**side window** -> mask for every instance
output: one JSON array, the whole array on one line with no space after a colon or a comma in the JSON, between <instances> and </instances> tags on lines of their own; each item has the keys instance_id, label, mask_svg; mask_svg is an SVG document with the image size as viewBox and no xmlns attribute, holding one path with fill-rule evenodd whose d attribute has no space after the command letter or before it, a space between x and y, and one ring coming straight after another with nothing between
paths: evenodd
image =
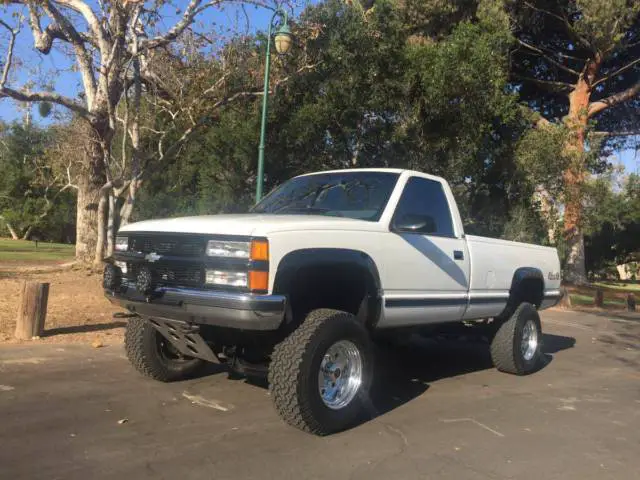
<instances>
[{"instance_id":1,"label":"side window","mask_svg":"<svg viewBox=\"0 0 640 480\"><path fill-rule=\"evenodd\" d=\"M411 177L406 184L399 202L396 208L394 218L398 219L406 215L423 215L430 216L435 225L435 231L425 232L433 235L453 237L454 235L453 224L449 206L442 186L439 182L420 177Z\"/></svg>"}]
</instances>

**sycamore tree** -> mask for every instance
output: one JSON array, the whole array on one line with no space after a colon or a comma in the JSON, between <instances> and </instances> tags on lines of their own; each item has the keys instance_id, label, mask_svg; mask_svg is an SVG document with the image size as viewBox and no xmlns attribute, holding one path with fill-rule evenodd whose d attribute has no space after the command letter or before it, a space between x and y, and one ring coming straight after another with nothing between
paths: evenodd
<instances>
[{"instance_id":1,"label":"sycamore tree","mask_svg":"<svg viewBox=\"0 0 640 480\"><path fill-rule=\"evenodd\" d=\"M584 187L593 168L597 166L601 145L615 139L640 133L640 2L633 0L513 0L506 3L515 37L515 47L511 57L511 81L520 96L536 113L536 129L523 139L523 152L529 166L537 168L547 165L546 173L558 172L556 179L546 178L556 183L561 194L564 212L562 225L566 250L565 280L580 283L586 281L585 258L583 234ZM535 149L540 150L539 158L533 158Z\"/></svg>"},{"instance_id":2,"label":"sycamore tree","mask_svg":"<svg viewBox=\"0 0 640 480\"><path fill-rule=\"evenodd\" d=\"M100 262L104 254L105 239L114 233L105 231L109 214L115 207L115 197L125 191L135 195L141 169L139 110L144 92L162 90L163 71L157 59L168 53L175 56L180 54L172 49L185 33L191 33L208 46L211 53L225 40L218 29L205 31L197 25L206 10L222 8L229 3L266 6L267 1L190 0L177 9L168 1L120 0L91 2L83 0L2 0L4 5L0 20L5 39L2 49L5 55L0 78L0 97L20 102L32 102L65 107L83 126L83 153L73 185L77 191L77 222L76 255L79 260ZM20 82L32 69L21 48L22 30L30 30L34 49L41 55L50 55L55 51L56 59L66 58L79 79L78 95L71 96L55 90L50 83L40 90L34 89L35 81ZM206 120L193 117L180 134L171 136L177 143L176 148L166 144L170 139L160 133L160 157L174 154L196 128L206 124ZM201 92L218 95L212 105L219 107L227 103L235 94L223 88L226 72L215 71ZM118 169L114 157L114 143L119 121L129 141L129 167ZM171 104L172 97L162 94L157 97L166 105ZM176 111L168 106L167 115L176 115ZM125 202L133 205L133 198L129 194ZM121 105L127 101L126 114ZM122 178L126 170L128 178Z\"/></svg>"}]
</instances>

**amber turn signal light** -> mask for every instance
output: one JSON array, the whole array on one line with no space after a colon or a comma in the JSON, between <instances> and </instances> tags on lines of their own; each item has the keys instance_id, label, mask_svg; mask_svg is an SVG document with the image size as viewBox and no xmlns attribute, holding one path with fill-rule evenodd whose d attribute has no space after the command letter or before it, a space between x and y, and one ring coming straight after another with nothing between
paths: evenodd
<instances>
[{"instance_id":1,"label":"amber turn signal light","mask_svg":"<svg viewBox=\"0 0 640 480\"><path fill-rule=\"evenodd\" d=\"M262 271L249 271L249 289L252 291L268 291L269 276L268 272Z\"/></svg>"},{"instance_id":2,"label":"amber turn signal light","mask_svg":"<svg viewBox=\"0 0 640 480\"><path fill-rule=\"evenodd\" d=\"M250 259L254 261L269 261L269 243L265 240L253 240L251 243Z\"/></svg>"}]
</instances>

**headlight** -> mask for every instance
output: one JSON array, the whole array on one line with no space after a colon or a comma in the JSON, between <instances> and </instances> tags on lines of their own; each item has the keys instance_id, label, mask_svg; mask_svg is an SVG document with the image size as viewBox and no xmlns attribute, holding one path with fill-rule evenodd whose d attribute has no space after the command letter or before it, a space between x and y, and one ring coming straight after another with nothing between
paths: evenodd
<instances>
[{"instance_id":1,"label":"headlight","mask_svg":"<svg viewBox=\"0 0 640 480\"><path fill-rule=\"evenodd\" d=\"M247 272L220 271L218 270L206 270L205 283L213 285L239 287L247 287Z\"/></svg>"},{"instance_id":2,"label":"headlight","mask_svg":"<svg viewBox=\"0 0 640 480\"><path fill-rule=\"evenodd\" d=\"M211 240L207 243L206 254L209 256L215 257L238 258L244 258L248 259L250 256L251 245L249 242L227 241Z\"/></svg>"},{"instance_id":3,"label":"headlight","mask_svg":"<svg viewBox=\"0 0 640 480\"><path fill-rule=\"evenodd\" d=\"M115 245L115 249L116 251L125 252L128 250L128 237L123 237L119 236L117 237L116 238Z\"/></svg>"}]
</instances>

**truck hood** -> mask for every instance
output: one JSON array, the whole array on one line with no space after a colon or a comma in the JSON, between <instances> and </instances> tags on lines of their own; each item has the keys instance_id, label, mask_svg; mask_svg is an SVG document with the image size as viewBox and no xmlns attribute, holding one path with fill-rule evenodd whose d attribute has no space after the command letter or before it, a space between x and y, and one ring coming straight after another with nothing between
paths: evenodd
<instances>
[{"instance_id":1,"label":"truck hood","mask_svg":"<svg viewBox=\"0 0 640 480\"><path fill-rule=\"evenodd\" d=\"M238 235L245 236L266 236L272 233L301 230L353 230L364 231L377 230L378 223L339 217L330 217L315 215L280 215L258 214L240 214L236 215L220 215L185 217L144 221L130 224L120 229L118 233L151 232Z\"/></svg>"}]
</instances>

